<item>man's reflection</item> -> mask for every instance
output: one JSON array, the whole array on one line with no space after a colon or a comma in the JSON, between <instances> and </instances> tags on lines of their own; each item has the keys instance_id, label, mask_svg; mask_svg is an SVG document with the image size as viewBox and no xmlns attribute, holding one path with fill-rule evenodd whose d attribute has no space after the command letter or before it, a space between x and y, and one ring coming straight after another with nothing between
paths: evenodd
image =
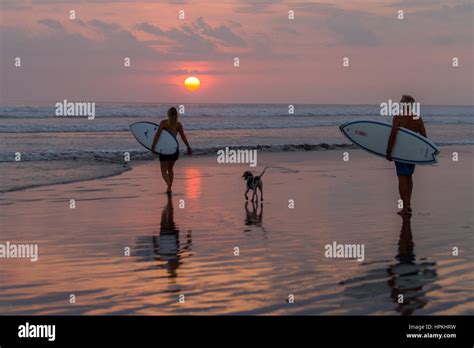
<instances>
[{"instance_id":1,"label":"man's reflection","mask_svg":"<svg viewBox=\"0 0 474 348\"><path fill-rule=\"evenodd\" d=\"M398 244L398 251L395 257L398 263L386 265L387 260L365 262L360 265L368 269L361 274L338 283L346 288L344 290L344 295L354 300L354 308L359 310L358 306L370 312L378 312L382 307L377 302L379 298L384 300L388 297L386 292L389 292L391 301L397 304L394 310L404 315L408 315L412 314L417 310L423 308L428 302L426 285L435 281L437 277L436 268L436 263L424 261L417 263L414 251L415 244L413 240L413 235L411 227L411 215L403 215L401 229ZM377 266L381 262L386 266Z\"/></svg>"},{"instance_id":2,"label":"man's reflection","mask_svg":"<svg viewBox=\"0 0 474 348\"><path fill-rule=\"evenodd\" d=\"M436 263L432 262L428 262L416 263L416 257L414 253L414 245L411 224L411 215L402 215L402 225L398 245L398 253L396 257L398 263L389 267L387 271L390 276L388 283L391 289L391 297L397 305L396 310L403 315L410 315L417 309L423 308L429 302L422 287L427 283L433 282L437 278Z\"/></svg>"}]
</instances>

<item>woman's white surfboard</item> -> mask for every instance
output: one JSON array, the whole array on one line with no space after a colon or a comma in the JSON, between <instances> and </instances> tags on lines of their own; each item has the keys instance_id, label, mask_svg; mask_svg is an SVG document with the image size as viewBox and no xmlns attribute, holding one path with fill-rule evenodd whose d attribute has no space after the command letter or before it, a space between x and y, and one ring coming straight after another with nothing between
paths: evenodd
<instances>
[{"instance_id":1,"label":"woman's white surfboard","mask_svg":"<svg viewBox=\"0 0 474 348\"><path fill-rule=\"evenodd\" d=\"M179 148L179 144L175 136L165 129L163 129L158 140L154 150L155 151L151 150L152 143L155 135L159 128L159 125L154 123L148 122L138 122L131 125L130 128L132 133L140 144L149 150L153 152L161 154L166 155L170 155L175 153Z\"/></svg>"},{"instance_id":2,"label":"woman's white surfboard","mask_svg":"<svg viewBox=\"0 0 474 348\"><path fill-rule=\"evenodd\" d=\"M339 127L342 133L352 142L363 149L369 152L382 157L386 157L386 150L392 126L387 123L375 121L352 121L343 124ZM438 155L439 151L435 144L426 138L410 130L403 128L399 128L394 146L392 150L392 158L396 161L413 164L432 164L437 162L436 155Z\"/></svg>"}]
</instances>

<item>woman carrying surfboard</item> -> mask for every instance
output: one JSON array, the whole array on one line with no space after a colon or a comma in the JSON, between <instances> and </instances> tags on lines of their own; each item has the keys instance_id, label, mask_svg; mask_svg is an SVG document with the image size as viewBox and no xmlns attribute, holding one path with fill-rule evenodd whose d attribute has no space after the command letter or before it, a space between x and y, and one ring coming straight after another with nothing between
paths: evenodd
<instances>
[{"instance_id":1,"label":"woman carrying surfboard","mask_svg":"<svg viewBox=\"0 0 474 348\"><path fill-rule=\"evenodd\" d=\"M420 115L414 115L410 107L407 115L402 114L393 117L393 123L387 146L386 155L387 160L392 161L392 150L395 144L398 131L400 127L408 129L425 137L427 137L425 127ZM398 185L400 197L403 202L403 209L397 213L402 214L412 214L411 203L411 198L413 187L413 182L412 178L415 168L415 164L406 163L395 161L396 170L398 179ZM406 105L414 105L415 101L413 97L407 95L403 95L400 102Z\"/></svg>"},{"instance_id":2,"label":"woman carrying surfboard","mask_svg":"<svg viewBox=\"0 0 474 348\"><path fill-rule=\"evenodd\" d=\"M151 148L153 152L158 141L163 130L173 135L176 139L178 132L187 147L187 153L192 156L192 150L184 133L184 129L180 122L178 122L178 114L175 107L168 108L167 114L168 118L160 122L159 128L155 134ZM173 170L175 163L179 157L179 146L174 154L163 154L159 153L159 157L162 176L167 186L166 194L171 192L174 176L174 172Z\"/></svg>"}]
</instances>

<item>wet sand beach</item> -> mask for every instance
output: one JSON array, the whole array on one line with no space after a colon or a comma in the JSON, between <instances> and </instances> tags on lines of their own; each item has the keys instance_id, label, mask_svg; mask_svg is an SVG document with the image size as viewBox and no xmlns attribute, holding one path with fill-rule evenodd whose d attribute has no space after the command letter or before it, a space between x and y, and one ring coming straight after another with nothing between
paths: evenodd
<instances>
[{"instance_id":1,"label":"wet sand beach","mask_svg":"<svg viewBox=\"0 0 474 348\"><path fill-rule=\"evenodd\" d=\"M245 184L241 176L249 165L217 164L215 156L183 157L176 164L174 192L170 200L165 193L158 162L132 163L132 169L116 176L87 181L40 187L0 195L2 233L0 242L38 243L39 257L37 263L24 259L3 259L0 271L0 314L139 314L149 315L172 314L264 314L345 315L470 314L474 313L473 198L473 146L446 146L441 148L439 165L417 166L414 177L413 212L412 218L403 218L396 214L398 195L394 164L359 150L349 149L350 161L343 162L342 150L299 152L258 153L258 168L250 168L255 174L270 165L263 179L265 200L254 205L244 201ZM325 246L334 242L364 244L365 260L325 258ZM459 162L452 162L452 152L459 152ZM70 294L76 295L76 303L70 304ZM76 208L70 209L70 199L75 199ZM459 256L453 256L453 247L459 248ZM403 303L397 303L400 293L405 298ZM294 295L294 303L288 300L290 294ZM290 200L294 201L294 208L289 208Z\"/></svg>"}]
</instances>

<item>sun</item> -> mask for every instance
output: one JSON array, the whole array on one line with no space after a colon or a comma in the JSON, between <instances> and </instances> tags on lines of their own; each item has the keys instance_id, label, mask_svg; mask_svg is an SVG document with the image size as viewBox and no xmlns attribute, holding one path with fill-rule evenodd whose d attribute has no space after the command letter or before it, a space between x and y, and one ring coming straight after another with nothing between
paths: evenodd
<instances>
[{"instance_id":1,"label":"sun","mask_svg":"<svg viewBox=\"0 0 474 348\"><path fill-rule=\"evenodd\" d=\"M192 91L197 90L200 86L200 81L197 77L191 76L189 77L187 77L184 82L184 86L189 90Z\"/></svg>"}]
</instances>

